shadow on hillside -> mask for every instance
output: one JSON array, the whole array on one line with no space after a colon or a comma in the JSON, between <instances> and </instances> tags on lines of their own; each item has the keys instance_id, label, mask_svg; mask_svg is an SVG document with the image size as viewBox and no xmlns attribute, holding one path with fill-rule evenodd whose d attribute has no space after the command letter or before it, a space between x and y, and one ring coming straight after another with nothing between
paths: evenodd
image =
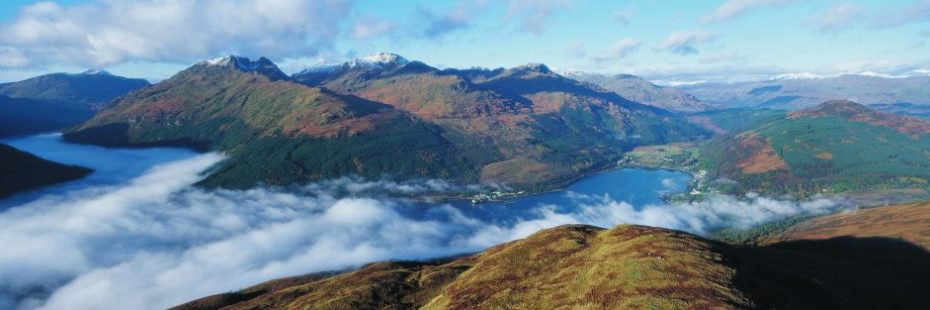
<instances>
[{"instance_id":1,"label":"shadow on hillside","mask_svg":"<svg viewBox=\"0 0 930 310\"><path fill-rule=\"evenodd\" d=\"M895 239L874 237L870 238L839 237L825 240L809 240L785 242L764 247L731 249L735 266L738 270L736 282L760 308L771 309L918 309L926 307L930 293L930 252L910 243Z\"/></svg>"}]
</instances>

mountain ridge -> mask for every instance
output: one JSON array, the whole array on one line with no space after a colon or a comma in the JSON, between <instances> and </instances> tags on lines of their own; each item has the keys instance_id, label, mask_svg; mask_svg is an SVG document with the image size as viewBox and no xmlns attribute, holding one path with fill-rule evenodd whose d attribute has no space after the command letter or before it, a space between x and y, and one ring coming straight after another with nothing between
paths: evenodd
<instances>
[{"instance_id":1,"label":"mountain ridge","mask_svg":"<svg viewBox=\"0 0 930 310\"><path fill-rule=\"evenodd\" d=\"M625 151L639 144L695 139L708 133L667 111L629 101L615 94L593 89L539 66L478 73L436 69L418 61L400 60L399 56L381 55L374 59L389 65L373 67L343 64L340 70L298 74L281 79L276 66L266 60L253 61L230 56L196 64L169 79L123 97L89 121L65 134L68 141L115 146L182 145L234 153L232 157L204 181L208 185L242 187L258 184L284 185L349 174L378 178L385 176L454 178L458 182L506 183L517 187L546 187L610 165ZM419 149L405 150L411 140L424 143ZM378 148L396 151L387 155L375 154ZM336 146L351 142L356 152ZM266 171L259 174L249 169Z\"/></svg>"}]
</instances>

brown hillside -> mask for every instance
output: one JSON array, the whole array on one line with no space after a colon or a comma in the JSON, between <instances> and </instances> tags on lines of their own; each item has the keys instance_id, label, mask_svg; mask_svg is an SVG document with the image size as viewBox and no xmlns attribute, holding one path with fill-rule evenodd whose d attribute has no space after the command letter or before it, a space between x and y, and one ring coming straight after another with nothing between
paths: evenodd
<instances>
[{"instance_id":1,"label":"brown hillside","mask_svg":"<svg viewBox=\"0 0 930 310\"><path fill-rule=\"evenodd\" d=\"M573 225L544 230L525 239L497 246L479 254L450 261L427 263L377 263L350 273L291 278L269 282L237 292L211 296L181 305L174 309L555 309L622 309L637 308L660 309L735 309L758 308L800 309L861 309L918 308L930 288L923 284L930 273L930 254L912 245L890 239L874 238L862 239L850 238L780 243L764 247L735 247L676 231L640 226L622 225L609 230L589 226Z\"/></svg>"}]
</instances>

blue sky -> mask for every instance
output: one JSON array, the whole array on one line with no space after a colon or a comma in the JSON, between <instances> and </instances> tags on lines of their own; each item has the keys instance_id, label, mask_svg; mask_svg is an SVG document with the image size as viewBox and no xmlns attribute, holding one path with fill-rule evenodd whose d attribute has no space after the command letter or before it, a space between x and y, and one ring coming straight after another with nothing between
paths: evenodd
<instances>
[{"instance_id":1,"label":"blue sky","mask_svg":"<svg viewBox=\"0 0 930 310\"><path fill-rule=\"evenodd\" d=\"M721 81L763 78L786 73L834 74L866 72L893 75L928 74L930 67L930 0L868 1L728 0L712 1L479 0L438 1L314 0L195 0L81 0L46 2L7 0L0 3L0 81L8 81L53 71L80 71L86 68L103 68L117 74L160 80L199 60L230 53L251 57L268 56L289 73L319 62L334 62L385 50L441 67L508 67L532 62L544 63L556 69L635 74L666 83L706 80Z\"/></svg>"}]
</instances>

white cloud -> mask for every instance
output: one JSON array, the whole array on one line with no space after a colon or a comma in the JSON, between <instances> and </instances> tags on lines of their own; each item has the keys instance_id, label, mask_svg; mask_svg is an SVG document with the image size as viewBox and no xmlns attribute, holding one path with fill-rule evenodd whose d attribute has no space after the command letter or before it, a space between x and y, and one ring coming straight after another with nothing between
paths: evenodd
<instances>
[{"instance_id":1,"label":"white cloud","mask_svg":"<svg viewBox=\"0 0 930 310\"><path fill-rule=\"evenodd\" d=\"M891 28L917 22L925 22L930 21L930 0L917 0L906 6L894 7L890 7L878 12L873 22L876 27L883 28Z\"/></svg>"},{"instance_id":2,"label":"white cloud","mask_svg":"<svg viewBox=\"0 0 930 310\"><path fill-rule=\"evenodd\" d=\"M717 53L705 55L700 57L699 61L706 64L725 63L744 63L747 61L747 57L739 54L735 52L724 52L720 53Z\"/></svg>"},{"instance_id":3,"label":"white cloud","mask_svg":"<svg viewBox=\"0 0 930 310\"><path fill-rule=\"evenodd\" d=\"M520 25L521 29L533 33L542 34L547 26L547 21L551 15L559 10L567 9L572 7L574 0L510 0L508 3L508 10L510 14L519 18Z\"/></svg>"},{"instance_id":4,"label":"white cloud","mask_svg":"<svg viewBox=\"0 0 930 310\"><path fill-rule=\"evenodd\" d=\"M694 54L698 53L697 45L712 42L717 39L717 35L712 33L700 30L685 30L672 33L656 46L656 50L663 51L667 51L683 55Z\"/></svg>"},{"instance_id":5,"label":"white cloud","mask_svg":"<svg viewBox=\"0 0 930 310\"><path fill-rule=\"evenodd\" d=\"M632 12L631 12L627 10L616 10L611 13L611 18L615 21L625 26L629 26L630 24L630 20L632 17Z\"/></svg>"},{"instance_id":6,"label":"white cloud","mask_svg":"<svg viewBox=\"0 0 930 310\"><path fill-rule=\"evenodd\" d=\"M847 30L861 20L862 14L862 8L858 5L852 3L844 2L835 4L829 7L820 15L812 17L809 22L813 25L816 30L822 32L841 32Z\"/></svg>"},{"instance_id":7,"label":"white cloud","mask_svg":"<svg viewBox=\"0 0 930 310\"><path fill-rule=\"evenodd\" d=\"M584 42L580 41L577 41L573 43L567 48L566 47L566 52L571 56L579 58L584 57L587 55L587 51Z\"/></svg>"},{"instance_id":8,"label":"white cloud","mask_svg":"<svg viewBox=\"0 0 930 310\"><path fill-rule=\"evenodd\" d=\"M713 23L732 19L740 16L751 10L762 7L780 5L792 2L794 0L727 0L713 11L703 17L702 21L706 23Z\"/></svg>"},{"instance_id":9,"label":"white cloud","mask_svg":"<svg viewBox=\"0 0 930 310\"><path fill-rule=\"evenodd\" d=\"M619 60L627 57L638 50L641 46L642 42L633 38L623 38L612 44L609 50L605 53L591 58L591 61L598 66L602 66L604 62Z\"/></svg>"},{"instance_id":10,"label":"white cloud","mask_svg":"<svg viewBox=\"0 0 930 310\"><path fill-rule=\"evenodd\" d=\"M377 37L383 34L388 33L396 28L396 24L390 21L382 19L374 15L369 15L355 22L351 30L351 36L356 39L365 40Z\"/></svg>"},{"instance_id":11,"label":"white cloud","mask_svg":"<svg viewBox=\"0 0 930 310\"><path fill-rule=\"evenodd\" d=\"M399 197L425 192L459 190L455 186L439 181L393 182L343 178L291 189L209 190L190 188L202 171L223 158L216 154L203 154L161 165L122 185L89 188L45 197L0 213L0 242L8 246L0 254L0 306L51 309L95 309L101 306L126 309L152 309L168 307L201 296L238 289L270 279L313 272L349 268L375 261L391 259L423 259L476 251L499 243L525 237L539 230L564 224L583 223L606 227L624 223L650 225L703 233L722 226L744 227L792 215L824 213L840 205L832 200L820 199L799 203L757 197L715 197L706 202L686 205L658 205L636 206L607 197L567 193L574 207L544 205L516 214L485 219L473 215L474 208L461 209L445 204L423 204Z\"/></svg>"},{"instance_id":12,"label":"white cloud","mask_svg":"<svg viewBox=\"0 0 930 310\"><path fill-rule=\"evenodd\" d=\"M250 55L263 55L275 58L305 54L312 54L329 47L340 32L340 26L347 14L351 0L278 0L272 1L250 0L210 0L196 1L174 0L130 0L126 1L100 1L70 6L63 6L50 2L42 2L25 7L12 22L0 25L0 48L15 48L25 56L29 61L3 64L9 66L63 64L99 67L124 62L129 60L183 62L187 63L221 53L238 53Z\"/></svg>"}]
</instances>

